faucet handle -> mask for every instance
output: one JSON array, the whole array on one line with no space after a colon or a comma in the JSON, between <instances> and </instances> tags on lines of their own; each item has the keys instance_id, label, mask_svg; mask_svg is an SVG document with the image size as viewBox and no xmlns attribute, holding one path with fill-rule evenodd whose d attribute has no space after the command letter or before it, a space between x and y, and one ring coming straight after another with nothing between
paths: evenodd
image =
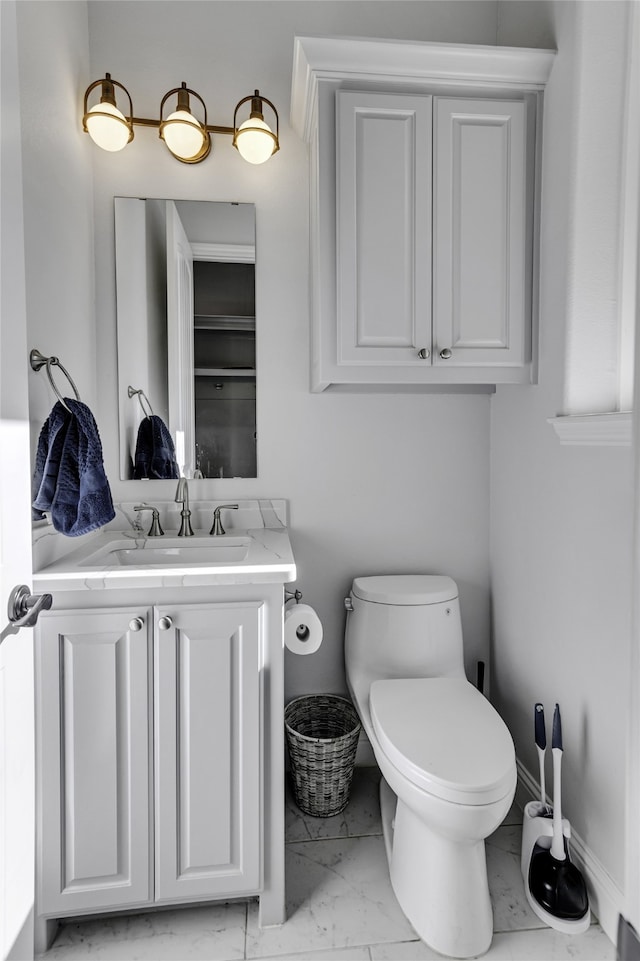
<instances>
[{"instance_id":1,"label":"faucet handle","mask_svg":"<svg viewBox=\"0 0 640 961\"><path fill-rule=\"evenodd\" d=\"M214 518L212 527L210 531L210 535L224 535L225 531L220 518L220 513L222 509L239 509L239 504L223 504L215 508L214 513Z\"/></svg>"},{"instance_id":2,"label":"faucet handle","mask_svg":"<svg viewBox=\"0 0 640 961\"><path fill-rule=\"evenodd\" d=\"M152 511L152 522L147 536L161 536L165 534L161 526L159 518L159 513L158 509L151 505L143 505L145 504L133 506L135 511L143 511L148 510Z\"/></svg>"}]
</instances>

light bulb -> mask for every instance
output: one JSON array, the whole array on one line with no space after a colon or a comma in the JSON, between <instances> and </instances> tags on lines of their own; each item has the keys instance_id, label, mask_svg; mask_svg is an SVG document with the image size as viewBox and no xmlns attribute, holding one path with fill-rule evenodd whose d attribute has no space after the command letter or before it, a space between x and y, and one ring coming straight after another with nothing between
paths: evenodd
<instances>
[{"instance_id":1,"label":"light bulb","mask_svg":"<svg viewBox=\"0 0 640 961\"><path fill-rule=\"evenodd\" d=\"M130 140L130 130L124 116L118 108L107 102L101 102L90 109L86 116L86 128L94 142L103 149L113 152L123 149Z\"/></svg>"},{"instance_id":2,"label":"light bulb","mask_svg":"<svg viewBox=\"0 0 640 961\"><path fill-rule=\"evenodd\" d=\"M250 118L239 127L236 137L236 145L239 152L244 159L250 163L255 164L262 164L271 157L274 151L274 141L271 135L271 129L263 120L256 118Z\"/></svg>"},{"instance_id":3,"label":"light bulb","mask_svg":"<svg viewBox=\"0 0 640 961\"><path fill-rule=\"evenodd\" d=\"M163 137L168 148L177 157L187 160L196 156L202 151L205 141L205 136L201 125L189 111L181 109L171 114L163 126ZM168 121L178 121L173 123Z\"/></svg>"}]
</instances>

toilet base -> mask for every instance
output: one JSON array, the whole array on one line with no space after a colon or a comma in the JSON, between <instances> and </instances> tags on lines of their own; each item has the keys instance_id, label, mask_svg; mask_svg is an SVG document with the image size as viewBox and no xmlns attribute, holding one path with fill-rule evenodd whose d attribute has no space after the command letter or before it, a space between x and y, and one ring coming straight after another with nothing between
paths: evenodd
<instances>
[{"instance_id":1,"label":"toilet base","mask_svg":"<svg viewBox=\"0 0 640 961\"><path fill-rule=\"evenodd\" d=\"M488 886L484 840L462 843L435 834L396 796L383 777L380 786L381 813L392 886L401 908L421 939L435 950L450 957L463 958L481 955L490 948L493 932L493 918Z\"/></svg>"}]
</instances>

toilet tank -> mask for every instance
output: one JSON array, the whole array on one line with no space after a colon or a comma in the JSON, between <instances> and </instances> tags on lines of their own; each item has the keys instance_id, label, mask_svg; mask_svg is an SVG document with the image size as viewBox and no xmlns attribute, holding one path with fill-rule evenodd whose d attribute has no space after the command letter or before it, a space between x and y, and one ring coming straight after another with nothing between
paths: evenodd
<instances>
[{"instance_id":1,"label":"toilet tank","mask_svg":"<svg viewBox=\"0 0 640 961\"><path fill-rule=\"evenodd\" d=\"M354 578L350 598L351 609L347 616L345 643L345 658L347 677L360 676L396 678L427 677L465 677L463 659L463 642L457 586L451 577L436 575L384 575Z\"/></svg>"}]
</instances>

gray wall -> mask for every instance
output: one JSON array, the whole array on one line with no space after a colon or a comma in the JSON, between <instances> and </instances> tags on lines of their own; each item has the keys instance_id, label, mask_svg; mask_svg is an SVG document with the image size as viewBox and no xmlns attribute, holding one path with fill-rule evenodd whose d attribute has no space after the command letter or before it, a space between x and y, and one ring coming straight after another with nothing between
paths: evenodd
<instances>
[{"instance_id":1,"label":"gray wall","mask_svg":"<svg viewBox=\"0 0 640 961\"><path fill-rule=\"evenodd\" d=\"M564 734L563 799L567 816L610 880L613 893L624 888L625 737L627 732L633 499L631 448L562 446L547 419L562 414L608 409L617 380L620 194L627 18L625 3L544 4L559 53L546 91L541 238L540 382L536 388L519 391L498 390L491 404L491 574L493 617L493 697L514 735L518 757L537 779L537 760L533 740L533 703L543 701L549 713L560 702ZM513 42L518 4L508 4L499 42Z\"/></svg>"},{"instance_id":2,"label":"gray wall","mask_svg":"<svg viewBox=\"0 0 640 961\"><path fill-rule=\"evenodd\" d=\"M358 34L486 43L496 40L496 4L372 2L180 3L180 17L173 3L135 2L116 4L96 0L88 5L92 80L108 70L130 89L136 115L156 116L164 92L184 80L204 98L213 123L230 124L235 103L257 87L278 105L281 124L281 152L268 163L256 168L242 162L227 137L214 138L213 154L206 162L192 167L175 162L159 142L156 131L137 129L134 142L116 156L94 150L96 249L96 301L99 367L100 424L115 497L131 501L139 488L117 480L117 463L112 208L114 195L146 195L190 199L251 201L256 205L257 255L258 480L199 481L196 496L230 499L245 496L280 496L290 500L292 538L298 569L298 586L323 620L326 638L320 651L307 659L287 655L287 694L344 690L343 663L344 596L354 575L398 571L447 571L460 582L471 676L475 676L475 660L488 654L489 620L488 575L488 461L489 401L487 395L309 394L308 225L308 164L306 147L288 127L294 33ZM173 486L154 481L154 496L173 496Z\"/></svg>"}]
</instances>

